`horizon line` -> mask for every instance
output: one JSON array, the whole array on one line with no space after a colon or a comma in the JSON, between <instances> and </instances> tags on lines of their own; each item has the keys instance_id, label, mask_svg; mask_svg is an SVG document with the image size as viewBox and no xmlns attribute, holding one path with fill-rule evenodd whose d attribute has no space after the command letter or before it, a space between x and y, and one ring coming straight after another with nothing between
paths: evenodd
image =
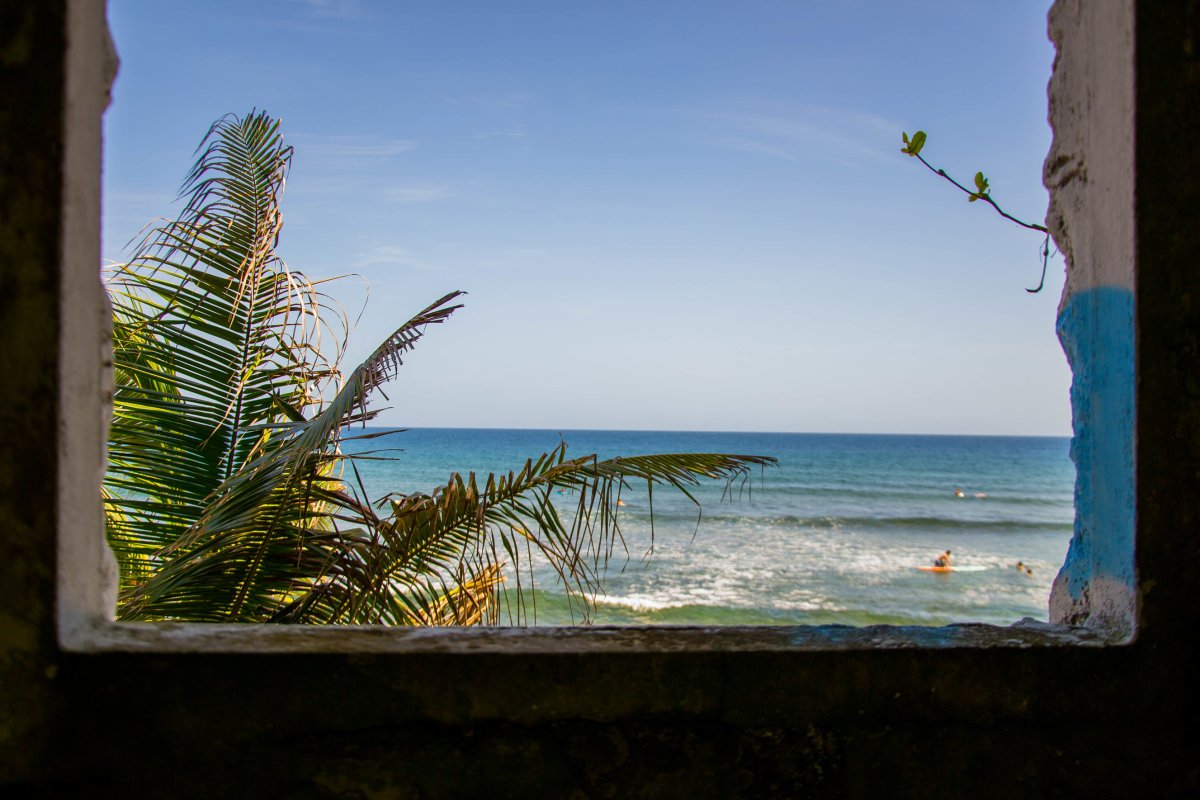
<instances>
[{"instance_id":1,"label":"horizon line","mask_svg":"<svg viewBox=\"0 0 1200 800\"><path fill-rule=\"evenodd\" d=\"M606 433L680 433L709 434L758 434L824 436L896 436L998 438L1027 438L1070 439L1074 434L967 433L939 432L820 431L743 430L643 428L600 428L565 426L542 427L514 426L421 425L361 425L362 429L405 431L410 430L460 430L558 432L564 431Z\"/></svg>"}]
</instances>

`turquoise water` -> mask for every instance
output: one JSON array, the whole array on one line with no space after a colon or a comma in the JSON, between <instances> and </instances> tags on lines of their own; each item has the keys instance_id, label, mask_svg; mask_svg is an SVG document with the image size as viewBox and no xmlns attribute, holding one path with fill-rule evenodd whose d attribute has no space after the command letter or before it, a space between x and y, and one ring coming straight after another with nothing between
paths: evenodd
<instances>
[{"instance_id":1,"label":"turquoise water","mask_svg":"<svg viewBox=\"0 0 1200 800\"><path fill-rule=\"evenodd\" d=\"M591 621L597 624L945 624L953 622L1012 623L1025 617L1046 620L1050 583L1064 559L1072 528L1074 472L1066 438L609 431L414 429L381 438L347 444L347 452L393 447L392 460L359 461L364 486L373 499L390 492L428 491L453 472L511 470L565 440L569 456L718 451L778 457L780 466L755 473L738 498L722 501L720 482L698 490L702 512L678 493L655 491L652 555L647 496L635 486L624 493L620 521L625 544L612 554ZM524 610L538 625L579 623L552 571L541 565L534 567L534 592ZM947 548L967 571L935 575L916 569ZM1018 559L1034 569L1031 577L1012 568Z\"/></svg>"}]
</instances>

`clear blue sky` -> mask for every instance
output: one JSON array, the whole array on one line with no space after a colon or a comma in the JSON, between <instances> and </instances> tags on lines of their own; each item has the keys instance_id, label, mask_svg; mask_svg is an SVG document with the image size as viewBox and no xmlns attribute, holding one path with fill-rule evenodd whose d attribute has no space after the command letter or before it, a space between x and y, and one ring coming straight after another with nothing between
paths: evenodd
<instances>
[{"instance_id":1,"label":"clear blue sky","mask_svg":"<svg viewBox=\"0 0 1200 800\"><path fill-rule=\"evenodd\" d=\"M280 118L297 154L288 184L280 252L292 268L314 277L356 273L335 293L354 314L368 301L349 348L349 362L362 357L403 320L449 290L466 289L468 306L446 325L430 330L389 390L381 423L408 426L601 428L1068 435L1070 374L1053 330L1064 265L1054 259L1041 295L1023 291L1038 282L1040 237L1003 221L899 153L901 130L928 130L927 158L966 179L982 168L1000 204L1022 218L1042 221L1047 199L1039 175L1049 140L1044 92L1054 53L1044 31L1047 0L994 3L981 0L673 2L390 2L366 0L275 0L268 2L109 0L109 17L122 63L106 125L104 256L121 261L125 244L153 217L167 215L198 142L214 118L259 107Z\"/></svg>"}]
</instances>

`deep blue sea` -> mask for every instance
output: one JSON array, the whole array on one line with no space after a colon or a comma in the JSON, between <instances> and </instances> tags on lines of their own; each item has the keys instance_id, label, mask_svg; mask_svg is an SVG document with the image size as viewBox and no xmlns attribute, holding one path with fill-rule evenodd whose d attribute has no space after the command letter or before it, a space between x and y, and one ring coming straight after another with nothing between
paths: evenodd
<instances>
[{"instance_id":1,"label":"deep blue sea","mask_svg":"<svg viewBox=\"0 0 1200 800\"><path fill-rule=\"evenodd\" d=\"M1067 438L826 434L446 429L411 429L381 438L346 444L346 452L395 448L390 459L357 462L370 497L430 490L453 472L509 471L566 440L569 457L681 452L718 452L769 455L779 459L779 466L754 473L747 489L723 502L720 481L694 492L703 508L664 488L654 493L654 543L650 554L650 514L645 490L635 485L623 493L620 522L625 544L612 554L591 621L595 624L947 624L953 622L1013 623L1025 617L1046 621L1050 584L1064 559L1072 529L1074 472ZM552 571L541 565L534 569L534 591L526 605L527 623L547 625L579 623ZM938 575L918 570L947 548L964 571ZM1018 560L1032 567L1032 577L1013 568Z\"/></svg>"}]
</instances>

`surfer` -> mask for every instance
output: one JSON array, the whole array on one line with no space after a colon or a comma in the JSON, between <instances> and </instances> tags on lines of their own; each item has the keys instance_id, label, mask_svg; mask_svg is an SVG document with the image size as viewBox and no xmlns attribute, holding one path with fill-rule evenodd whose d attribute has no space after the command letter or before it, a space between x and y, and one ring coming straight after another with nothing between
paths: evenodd
<instances>
[{"instance_id":1,"label":"surfer","mask_svg":"<svg viewBox=\"0 0 1200 800\"><path fill-rule=\"evenodd\" d=\"M950 567L951 557L951 551L948 549L933 560L933 567L946 568Z\"/></svg>"}]
</instances>

